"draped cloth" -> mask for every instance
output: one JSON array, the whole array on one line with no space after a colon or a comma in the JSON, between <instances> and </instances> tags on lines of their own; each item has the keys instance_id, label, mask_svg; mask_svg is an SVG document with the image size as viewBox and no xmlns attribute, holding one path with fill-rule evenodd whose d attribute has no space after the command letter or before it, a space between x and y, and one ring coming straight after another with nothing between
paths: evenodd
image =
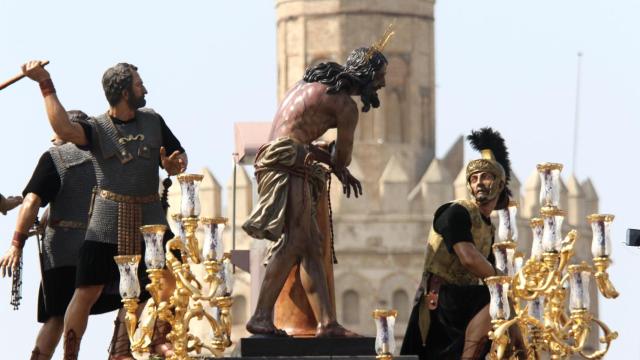
<instances>
[{"instance_id":1,"label":"draped cloth","mask_svg":"<svg viewBox=\"0 0 640 360\"><path fill-rule=\"evenodd\" d=\"M255 167L259 199L251 214L242 226L246 233L255 239L266 239L272 241L267 254L265 264L281 249L287 244L286 220L288 211L299 211L298 209L287 209L289 191L290 176L297 176L305 179L304 195L304 204L311 207L311 221L316 222L316 209L319 196L324 190L326 178L326 170L319 164L312 161L307 146L287 137L281 137L262 146L258 152L255 162Z\"/></svg>"}]
</instances>

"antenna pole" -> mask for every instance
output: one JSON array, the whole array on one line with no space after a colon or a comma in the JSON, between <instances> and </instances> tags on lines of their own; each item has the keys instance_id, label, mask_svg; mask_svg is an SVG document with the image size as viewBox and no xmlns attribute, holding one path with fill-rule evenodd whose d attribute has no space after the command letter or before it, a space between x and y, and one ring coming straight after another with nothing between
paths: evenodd
<instances>
[{"instance_id":1,"label":"antenna pole","mask_svg":"<svg viewBox=\"0 0 640 360\"><path fill-rule=\"evenodd\" d=\"M573 143L572 166L572 171L574 175L576 174L577 152L578 147L579 121L580 90L581 76L581 70L582 52L577 52L577 71L576 94L575 102L574 125Z\"/></svg>"}]
</instances>

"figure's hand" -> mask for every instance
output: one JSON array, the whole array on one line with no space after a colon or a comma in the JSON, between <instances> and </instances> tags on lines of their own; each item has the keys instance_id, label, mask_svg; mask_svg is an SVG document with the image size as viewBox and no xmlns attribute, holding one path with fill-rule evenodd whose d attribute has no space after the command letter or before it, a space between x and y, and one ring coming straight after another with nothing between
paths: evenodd
<instances>
[{"instance_id":1,"label":"figure's hand","mask_svg":"<svg viewBox=\"0 0 640 360\"><path fill-rule=\"evenodd\" d=\"M50 79L50 75L47 70L46 71L42 65L43 61L30 61L22 65L22 73L31 79L37 82L40 82L47 79Z\"/></svg>"},{"instance_id":2,"label":"figure's hand","mask_svg":"<svg viewBox=\"0 0 640 360\"><path fill-rule=\"evenodd\" d=\"M22 250L14 245L11 246L4 256L0 260L0 272L3 278L7 275L11 277L14 270L17 269L20 259L22 255Z\"/></svg>"},{"instance_id":3,"label":"figure's hand","mask_svg":"<svg viewBox=\"0 0 640 360\"><path fill-rule=\"evenodd\" d=\"M5 196L0 195L0 212L5 215L9 211L20 205L24 199L20 196L10 196L7 198L3 197Z\"/></svg>"},{"instance_id":4,"label":"figure's hand","mask_svg":"<svg viewBox=\"0 0 640 360\"><path fill-rule=\"evenodd\" d=\"M175 150L171 155L167 157L165 148L161 146L160 153L161 163L163 167L167 172L170 176L178 174L183 172L186 170L186 166L180 152Z\"/></svg>"},{"instance_id":5,"label":"figure's hand","mask_svg":"<svg viewBox=\"0 0 640 360\"><path fill-rule=\"evenodd\" d=\"M352 175L347 168L338 171L334 171L334 172L342 184L343 186L343 192L349 199L352 190L354 195L357 199L362 193L362 186L359 180Z\"/></svg>"}]
</instances>

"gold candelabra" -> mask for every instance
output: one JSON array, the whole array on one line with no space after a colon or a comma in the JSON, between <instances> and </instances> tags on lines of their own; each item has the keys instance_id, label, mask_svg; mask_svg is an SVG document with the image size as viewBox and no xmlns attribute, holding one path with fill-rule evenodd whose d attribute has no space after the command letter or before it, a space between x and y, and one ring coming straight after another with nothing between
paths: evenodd
<instances>
[{"instance_id":1,"label":"gold candelabra","mask_svg":"<svg viewBox=\"0 0 640 360\"><path fill-rule=\"evenodd\" d=\"M605 298L616 298L618 294L610 280L607 271L610 261L611 244L610 229L614 215L593 214L587 217L593 232L592 246L593 266L584 261L577 264L570 264L574 254L574 246L578 237L577 230L572 230L563 238L560 230L566 213L558 208L561 164L547 163L536 166L541 178L540 200L542 207L539 218L532 219L530 223L533 234L531 256L526 262L514 252L517 233L515 225L517 205L513 203L506 209L499 211L498 243L494 247L497 269L504 274L485 279L491 295L490 312L493 328L488 337L493 341L490 356L493 360L504 359L509 349L513 350L509 358L516 358L518 350L526 352L526 359L537 360L546 352L553 359L562 359L577 355L587 359L600 359L606 355L611 343L619 335L589 312L589 281L593 275L600 292ZM602 330L603 334L599 341L603 346L599 349L588 351L585 346L593 328Z\"/></svg>"},{"instance_id":2,"label":"gold candelabra","mask_svg":"<svg viewBox=\"0 0 640 360\"><path fill-rule=\"evenodd\" d=\"M159 320L169 323L172 329L166 336L167 342L172 343L173 355L166 359L173 360L182 360L189 359L189 352L201 353L203 349L207 349L216 357L222 357L223 351L231 345L231 318L230 311L233 301L231 294L233 287L233 274L229 253L223 253L222 235L227 218L200 218L200 205L198 197L198 185L204 176L196 174L183 174L178 176L182 191L181 212L172 216L178 227L178 236L169 240L163 248L163 241L166 225L148 225L140 228L145 241L145 262L150 282L145 289L152 295L145 309L147 316L145 321L138 323L138 307L140 288L136 274L141 255L114 257L120 269L120 291L126 311L125 321L133 353L148 353L154 336L155 323ZM190 332L190 324L193 319L205 319L214 334L212 339L202 339ZM175 279L175 288L169 299L162 299L163 282L161 281L165 272L165 264L170 276ZM200 278L192 271L192 264L202 264L206 274ZM199 222L203 227L204 236L201 246L196 236ZM174 255L173 251L179 251L179 258Z\"/></svg>"}]
</instances>

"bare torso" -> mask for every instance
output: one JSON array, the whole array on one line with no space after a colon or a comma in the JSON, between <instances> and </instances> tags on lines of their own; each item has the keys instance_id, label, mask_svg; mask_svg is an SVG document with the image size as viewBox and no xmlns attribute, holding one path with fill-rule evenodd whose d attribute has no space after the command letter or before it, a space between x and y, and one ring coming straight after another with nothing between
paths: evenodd
<instances>
[{"instance_id":1,"label":"bare torso","mask_svg":"<svg viewBox=\"0 0 640 360\"><path fill-rule=\"evenodd\" d=\"M293 86L285 96L278 109L274 118L270 134L270 140L280 137L287 136L301 143L308 144L316 140L331 128L341 128L339 116L346 108L356 108L356 104L349 95L343 92L335 94L326 94L327 86L319 83L309 83L302 81Z\"/></svg>"}]
</instances>

